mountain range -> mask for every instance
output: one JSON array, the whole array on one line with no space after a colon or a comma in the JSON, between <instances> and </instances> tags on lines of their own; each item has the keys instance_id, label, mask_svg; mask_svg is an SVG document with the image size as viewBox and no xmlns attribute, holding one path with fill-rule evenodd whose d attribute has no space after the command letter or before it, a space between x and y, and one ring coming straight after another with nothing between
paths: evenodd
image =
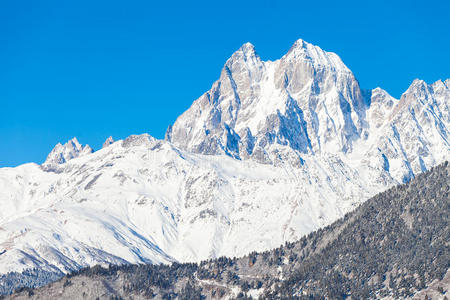
<instances>
[{"instance_id":1,"label":"mountain range","mask_svg":"<svg viewBox=\"0 0 450 300\"><path fill-rule=\"evenodd\" d=\"M429 84L416 79L400 98L396 99L380 88L369 90L361 89L355 77L338 56L299 39L283 57L275 61L262 61L251 44L247 42L227 60L217 82L169 127L164 140L158 140L147 134L133 135L118 141L108 138L102 149L95 151L87 145L82 145L74 138L63 145L57 144L43 164L28 163L14 168L0 168L0 274L19 274L37 270L58 276L88 266L103 264L194 262L222 256L234 257L275 248L287 242L292 242L337 220L374 195L394 185L408 182L419 174L450 158L449 129L450 79Z\"/></svg>"}]
</instances>

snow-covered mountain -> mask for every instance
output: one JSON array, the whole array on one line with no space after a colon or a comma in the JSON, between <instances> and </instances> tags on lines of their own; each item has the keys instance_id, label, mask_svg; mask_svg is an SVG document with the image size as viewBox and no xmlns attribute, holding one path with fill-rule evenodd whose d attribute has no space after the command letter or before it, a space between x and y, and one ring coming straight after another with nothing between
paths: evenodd
<instances>
[{"instance_id":1,"label":"snow-covered mountain","mask_svg":"<svg viewBox=\"0 0 450 300\"><path fill-rule=\"evenodd\" d=\"M273 145L283 145L297 151L297 155L348 152L352 150L352 143L359 138L367 126L365 118L366 103L355 77L336 54L326 52L317 47L298 39L285 56L274 62L263 62L256 53L254 48L250 43L245 44L226 62L219 79L208 92L194 102L191 108L182 115L168 131L167 138L176 145L194 152L209 154L217 154L224 150L233 156L243 158L252 157L261 162L270 162Z\"/></svg>"},{"instance_id":2,"label":"snow-covered mountain","mask_svg":"<svg viewBox=\"0 0 450 300\"><path fill-rule=\"evenodd\" d=\"M302 40L297 40L286 55L276 61L262 62L251 43L244 44L225 64L219 80L214 83L212 88L193 103L192 107L179 117L173 126L168 129L166 139L181 148L195 153L210 154L226 153L240 159L251 158L262 163L273 163L279 159L302 162L305 157L325 158L330 156L342 158L347 164L361 157L367 158L366 164L371 168L395 166L389 173L396 181L406 181L416 172L423 171L442 159L449 152L448 129L449 116L448 102L450 98L450 81L438 81L431 85L416 79L399 101L380 88L369 91L361 89L353 74L335 53L326 52Z\"/></svg>"},{"instance_id":3,"label":"snow-covered mountain","mask_svg":"<svg viewBox=\"0 0 450 300\"><path fill-rule=\"evenodd\" d=\"M80 145L76 139L55 147L43 165L27 164L14 168L0 168L0 273L37 267L44 270L65 272L87 265L102 263L193 261L224 255L237 256L253 251L274 248L287 241L292 241L318 228L329 224L371 196L395 184L407 181L415 175L450 158L449 123L450 80L436 82L430 85L416 79L398 101L382 89L362 90L354 76L337 55L299 39L286 55L276 61L262 61L251 44L244 44L226 63L217 82L168 128L165 140L158 140L148 135L134 135L116 142L109 138L101 150L93 152L90 147Z\"/></svg>"}]
</instances>

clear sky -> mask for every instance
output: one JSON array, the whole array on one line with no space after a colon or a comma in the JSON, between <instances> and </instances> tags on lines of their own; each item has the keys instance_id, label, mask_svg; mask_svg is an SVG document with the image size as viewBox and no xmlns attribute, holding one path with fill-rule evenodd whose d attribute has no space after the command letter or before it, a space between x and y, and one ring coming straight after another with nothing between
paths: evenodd
<instances>
[{"instance_id":1,"label":"clear sky","mask_svg":"<svg viewBox=\"0 0 450 300\"><path fill-rule=\"evenodd\" d=\"M158 138L162 138L168 126L218 79L223 64L244 42L251 42L263 60L279 59L297 39L301 38L328 51L336 52L354 73L363 88L373 88L380 86L397 98L406 90L414 78L421 78L429 83L450 77L450 1L360 1L273 1L269 0L249 1L92 1L2 0L0 7L0 166L14 166L27 162L41 163L57 142L65 142L73 136L97 149L109 135L119 140L131 134L149 133Z\"/></svg>"}]
</instances>

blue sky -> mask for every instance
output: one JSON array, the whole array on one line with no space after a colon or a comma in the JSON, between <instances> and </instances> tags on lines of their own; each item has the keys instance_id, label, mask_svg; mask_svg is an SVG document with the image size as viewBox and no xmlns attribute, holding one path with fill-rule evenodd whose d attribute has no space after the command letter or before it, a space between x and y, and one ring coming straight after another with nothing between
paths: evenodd
<instances>
[{"instance_id":1,"label":"blue sky","mask_svg":"<svg viewBox=\"0 0 450 300\"><path fill-rule=\"evenodd\" d=\"M116 139L147 132L158 138L162 138L167 127L197 98L211 87L227 58L245 42L252 42L263 60L275 60L282 56L299 37L326 50L336 52L354 73L363 88L373 88L380 86L397 98L406 90L415 77L430 82L450 77L450 1L262 1L63 1L34 1L6 0L0 2L0 166L14 166L27 162L41 163L57 142L64 142L74 136L97 149L110 134Z\"/></svg>"}]
</instances>

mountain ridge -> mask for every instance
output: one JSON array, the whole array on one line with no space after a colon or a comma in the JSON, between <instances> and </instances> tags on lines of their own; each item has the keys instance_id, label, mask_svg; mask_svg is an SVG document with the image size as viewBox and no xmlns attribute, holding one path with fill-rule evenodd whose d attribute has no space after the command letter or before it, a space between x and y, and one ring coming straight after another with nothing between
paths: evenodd
<instances>
[{"instance_id":1,"label":"mountain ridge","mask_svg":"<svg viewBox=\"0 0 450 300\"><path fill-rule=\"evenodd\" d=\"M5 209L0 212L0 273L21 272L35 268L47 272L68 273L85 266L100 264L189 262L222 256L241 256L256 250L263 251L297 239L338 219L370 197L396 184L406 182L450 157L450 147L448 142L450 81L438 81L430 85L417 79L398 101L382 89L362 90L353 74L336 55L299 40L285 56L274 62L262 62L251 44L245 44L228 59L219 78L209 91L193 102L192 107L182 114L168 131L165 140L158 140L147 134L130 136L118 142L108 138L102 149L95 151L73 139L64 145L57 145L42 165L27 164L14 168L0 168L0 205ZM314 66L310 58L322 62Z\"/></svg>"},{"instance_id":2,"label":"mountain ridge","mask_svg":"<svg viewBox=\"0 0 450 300\"><path fill-rule=\"evenodd\" d=\"M165 139L186 150L204 154L213 154L224 153L240 159L252 158L264 163L271 163L280 152L277 145L288 145L298 157L305 154L326 152L332 154L351 153L355 142L366 139L387 120L394 120L404 104L405 95L412 91L420 83L430 89L441 83L445 100L449 97L448 87L441 80L429 85L422 81L415 79L399 100L393 98L385 91L381 94L379 88L372 90L362 90L353 74L334 53L323 51L316 47L299 39L280 60L262 62L251 44L244 44L225 64L220 79L213 84L212 89L196 100L190 109L183 113L167 131ZM372 120L366 116L373 113L371 102L389 102L394 104L387 119L379 110L387 107L378 107L378 120ZM440 123L438 128L429 128L435 131L443 127L444 146L448 149L447 126L441 122L439 115L434 121ZM314 69L314 61L325 62L316 65L338 66L329 68L332 72ZM447 105L441 102L431 103L430 111L448 110L448 106L441 108L436 105ZM337 69L344 70L347 76L340 78ZM402 173L408 178L409 169L406 165ZM308 77L312 67L315 71L313 77ZM371 145L380 149L389 145ZM311 58L302 66L305 56ZM410 101L425 95L418 95L418 97L409 97ZM416 153L405 153L411 157ZM328 91L327 96L320 95ZM290 154L282 153L285 157ZM377 98L371 99L374 94ZM448 124L448 116L445 120Z\"/></svg>"}]
</instances>

